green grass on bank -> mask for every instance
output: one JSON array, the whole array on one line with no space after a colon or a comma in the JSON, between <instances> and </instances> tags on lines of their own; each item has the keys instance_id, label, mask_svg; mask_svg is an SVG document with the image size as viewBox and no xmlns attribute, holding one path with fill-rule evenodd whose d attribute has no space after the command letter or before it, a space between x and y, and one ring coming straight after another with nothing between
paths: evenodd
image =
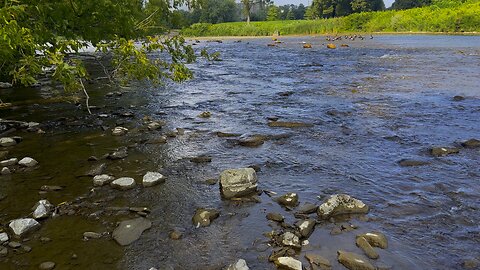
<instances>
[{"instance_id":1,"label":"green grass on bank","mask_svg":"<svg viewBox=\"0 0 480 270\"><path fill-rule=\"evenodd\" d=\"M215 24L199 23L182 30L182 34L186 36L263 36L272 35L276 30L282 35L301 35L352 32L480 32L480 0L471 0L467 2L456 6L446 7L431 6L406 10L358 13L344 17L327 19L309 20L273 21L251 22L249 26L244 22L239 22Z\"/></svg>"}]
</instances>

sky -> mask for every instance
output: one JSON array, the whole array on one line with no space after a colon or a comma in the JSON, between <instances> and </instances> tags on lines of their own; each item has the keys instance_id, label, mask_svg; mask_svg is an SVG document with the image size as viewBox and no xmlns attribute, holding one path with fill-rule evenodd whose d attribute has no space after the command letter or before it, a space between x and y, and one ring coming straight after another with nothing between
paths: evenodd
<instances>
[{"instance_id":1,"label":"sky","mask_svg":"<svg viewBox=\"0 0 480 270\"><path fill-rule=\"evenodd\" d=\"M297 5L301 3L302 3L305 5L310 5L312 1L313 0L273 0L273 1L277 6L281 5L292 4ZM395 0L384 0L385 4L386 7L390 7L394 1Z\"/></svg>"}]
</instances>

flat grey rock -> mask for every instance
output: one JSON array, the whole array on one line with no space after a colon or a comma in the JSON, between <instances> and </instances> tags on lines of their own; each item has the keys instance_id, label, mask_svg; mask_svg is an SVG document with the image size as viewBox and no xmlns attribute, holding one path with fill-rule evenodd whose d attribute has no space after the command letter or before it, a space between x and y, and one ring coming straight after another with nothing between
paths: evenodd
<instances>
[{"instance_id":1,"label":"flat grey rock","mask_svg":"<svg viewBox=\"0 0 480 270\"><path fill-rule=\"evenodd\" d=\"M151 228L152 222L144 218L137 218L130 220L122 221L118 226L113 232L112 236L115 241L119 244L123 246L129 245L135 241L140 238L141 234L147 229Z\"/></svg>"}]
</instances>

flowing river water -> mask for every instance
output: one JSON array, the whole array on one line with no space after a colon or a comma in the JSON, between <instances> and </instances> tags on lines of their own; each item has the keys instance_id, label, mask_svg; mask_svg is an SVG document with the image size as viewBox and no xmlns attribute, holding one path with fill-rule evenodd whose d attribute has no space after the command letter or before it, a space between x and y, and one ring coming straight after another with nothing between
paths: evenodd
<instances>
[{"instance_id":1,"label":"flowing river water","mask_svg":"<svg viewBox=\"0 0 480 270\"><path fill-rule=\"evenodd\" d=\"M264 193L258 203L221 200L218 184L208 185L205 180L218 177L223 169L256 166L260 189L278 193L297 192L301 203L308 202L319 205L329 194L346 193L360 199L370 207L370 214L346 221L359 227L335 236L330 233L339 224L326 221L319 224L297 257L308 267L303 255L307 251L318 253L330 260L334 269L346 269L335 260L339 249L362 253L355 245L355 235L375 230L383 232L389 240L389 248L379 251L380 257L377 261L396 269L461 269L465 260L480 259L480 149L461 148L459 154L433 158L427 150L433 146L458 146L459 142L472 138L480 139L480 36L382 35L373 39L336 41L337 50L326 49L324 37L284 37L276 47L267 47L270 38L228 39L222 43L201 41L196 47L220 52L223 61L208 62L203 60L191 65L196 77L186 83L157 86L140 83L124 88L111 87L98 82L86 86L91 96L90 104L97 106L90 117L83 106L70 103L44 104L53 91L49 87L0 90L0 99L15 106L0 111L0 119L41 122L45 135L19 131L7 136L22 135L22 142L8 150L8 157L33 157L40 163L36 169L0 177L0 222L6 231L9 220L28 216L39 199L46 198L53 204L76 202L76 208L67 214L44 220L40 229L24 238L22 243L32 248L29 252L9 249L8 255L0 257L0 269L36 269L42 261L52 261L61 269L220 269L240 258L245 259L250 269L276 269L267 259L272 250L263 234L279 227L264 217L269 212L280 212L291 225L296 220L292 211L287 211ZM119 221L136 216L122 207L148 207L152 228L144 232L139 240L126 247L121 247L108 236L85 241L81 235L86 231L111 232ZM124 176L134 177L138 183L147 171L159 171L167 177L166 183L154 187L120 191L105 187L93 189L92 178L83 176L90 167L105 162L107 172L117 177ZM217 131L242 134L280 135L258 147L243 147L234 143L234 139L216 136ZM195 228L190 219L198 207L216 208L221 215L207 227ZM90 156L100 157L122 146L129 146L129 156L121 160L87 161ZM272 116L287 121L311 123L314 127L296 128L277 128L266 125ZM166 144L144 143L176 128L183 128L185 133L168 139ZM144 131L144 116L166 121L167 125L158 131ZM404 158L427 161L425 166L401 167L398 162ZM131 129L126 136L112 137L111 130L117 124ZM188 158L202 155L213 157L210 163L191 163ZM181 240L171 240L167 234L176 228L184 232ZM42 185L63 186L61 191L39 192ZM121 91L121 96L105 97L106 92ZM213 115L206 119L197 117L204 110ZM302 42L310 42L314 48L302 49ZM134 117L121 117L130 111Z\"/></svg>"}]
</instances>

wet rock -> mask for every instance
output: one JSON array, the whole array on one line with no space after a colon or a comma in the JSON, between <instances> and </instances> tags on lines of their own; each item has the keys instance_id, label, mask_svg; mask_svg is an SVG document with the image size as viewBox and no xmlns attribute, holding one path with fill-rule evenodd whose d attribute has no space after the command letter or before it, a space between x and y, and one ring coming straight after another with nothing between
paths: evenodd
<instances>
[{"instance_id":1,"label":"wet rock","mask_svg":"<svg viewBox=\"0 0 480 270\"><path fill-rule=\"evenodd\" d=\"M432 155L436 157L446 156L447 155L460 153L458 148L440 147L434 147L430 149L431 156Z\"/></svg>"},{"instance_id":2,"label":"wet rock","mask_svg":"<svg viewBox=\"0 0 480 270\"><path fill-rule=\"evenodd\" d=\"M157 172L147 172L143 177L142 183L144 187L149 187L162 183L164 183L166 179L163 175Z\"/></svg>"},{"instance_id":3,"label":"wet rock","mask_svg":"<svg viewBox=\"0 0 480 270\"><path fill-rule=\"evenodd\" d=\"M208 209L200 208L196 210L195 214L192 219L194 225L198 228L198 227L203 226L201 227L209 226L213 220L219 217L219 211L218 211L214 209Z\"/></svg>"},{"instance_id":4,"label":"wet rock","mask_svg":"<svg viewBox=\"0 0 480 270\"><path fill-rule=\"evenodd\" d=\"M365 238L360 236L356 238L356 245L361 249L362 249L366 256L371 259L378 259L379 255L378 254L369 243Z\"/></svg>"},{"instance_id":5,"label":"wet rock","mask_svg":"<svg viewBox=\"0 0 480 270\"><path fill-rule=\"evenodd\" d=\"M309 48L307 49L312 48L312 45L309 43L305 43L304 45L303 43L303 48Z\"/></svg>"},{"instance_id":6,"label":"wet rock","mask_svg":"<svg viewBox=\"0 0 480 270\"><path fill-rule=\"evenodd\" d=\"M0 89L12 88L14 86L10 83L6 82L0 82Z\"/></svg>"},{"instance_id":7,"label":"wet rock","mask_svg":"<svg viewBox=\"0 0 480 270\"><path fill-rule=\"evenodd\" d=\"M429 165L430 163L431 162L420 160L407 159L403 159L399 161L398 160L398 164L403 167L421 166Z\"/></svg>"},{"instance_id":8,"label":"wet rock","mask_svg":"<svg viewBox=\"0 0 480 270\"><path fill-rule=\"evenodd\" d=\"M283 222L284 220L284 216L278 213L268 213L266 216L267 219L270 220L277 222Z\"/></svg>"},{"instance_id":9,"label":"wet rock","mask_svg":"<svg viewBox=\"0 0 480 270\"><path fill-rule=\"evenodd\" d=\"M230 264L226 270L249 270L249 266L248 268L246 261L243 259L239 259L236 263L232 264Z\"/></svg>"},{"instance_id":10,"label":"wet rock","mask_svg":"<svg viewBox=\"0 0 480 270\"><path fill-rule=\"evenodd\" d=\"M393 267L384 263L380 262L381 263L377 263L376 266L376 270L392 270L393 268Z\"/></svg>"},{"instance_id":11,"label":"wet rock","mask_svg":"<svg viewBox=\"0 0 480 270\"><path fill-rule=\"evenodd\" d=\"M285 232L281 237L281 241L282 245L291 247L296 248L301 248L301 243L298 236L290 232Z\"/></svg>"},{"instance_id":12,"label":"wet rock","mask_svg":"<svg viewBox=\"0 0 480 270\"><path fill-rule=\"evenodd\" d=\"M35 219L29 218L24 218L20 219L17 219L10 222L9 226L15 235L20 236L21 236L30 231L32 231L40 227L40 223L38 223Z\"/></svg>"},{"instance_id":13,"label":"wet rock","mask_svg":"<svg viewBox=\"0 0 480 270\"><path fill-rule=\"evenodd\" d=\"M227 199L230 199L236 197L241 197L253 193L257 191L257 179L255 170L251 168L240 168L238 169L230 169L223 171L220 175L220 185L222 196Z\"/></svg>"},{"instance_id":14,"label":"wet rock","mask_svg":"<svg viewBox=\"0 0 480 270\"><path fill-rule=\"evenodd\" d=\"M298 195L295 193L287 193L277 198L277 201L280 205L288 207L295 207L299 204Z\"/></svg>"},{"instance_id":15,"label":"wet rock","mask_svg":"<svg viewBox=\"0 0 480 270\"><path fill-rule=\"evenodd\" d=\"M18 159L16 158L9 158L11 159L1 161L0 163L0 167L6 167L16 165L18 163Z\"/></svg>"},{"instance_id":16,"label":"wet rock","mask_svg":"<svg viewBox=\"0 0 480 270\"><path fill-rule=\"evenodd\" d=\"M182 238L183 236L183 232L179 230L175 229L173 230L169 233L169 238L173 240L178 240Z\"/></svg>"},{"instance_id":17,"label":"wet rock","mask_svg":"<svg viewBox=\"0 0 480 270\"><path fill-rule=\"evenodd\" d=\"M122 177L120 178L119 178L110 183L111 186L116 189L123 190L128 190L134 188L136 184L134 179L129 177Z\"/></svg>"},{"instance_id":18,"label":"wet rock","mask_svg":"<svg viewBox=\"0 0 480 270\"><path fill-rule=\"evenodd\" d=\"M465 100L465 97L463 96L457 95L452 98L454 101L461 101Z\"/></svg>"},{"instance_id":19,"label":"wet rock","mask_svg":"<svg viewBox=\"0 0 480 270\"><path fill-rule=\"evenodd\" d=\"M107 167L108 166L104 163L96 165L93 165L85 174L85 175L94 177L98 175L102 175L102 174L105 170Z\"/></svg>"},{"instance_id":20,"label":"wet rock","mask_svg":"<svg viewBox=\"0 0 480 270\"><path fill-rule=\"evenodd\" d=\"M462 146L468 148L479 148L480 146L480 140L474 139L470 139L466 141L461 143Z\"/></svg>"},{"instance_id":21,"label":"wet rock","mask_svg":"<svg viewBox=\"0 0 480 270\"><path fill-rule=\"evenodd\" d=\"M95 175L93 179L93 185L98 187L99 186L103 186L110 183L114 180L114 177L106 174L101 174L99 175Z\"/></svg>"},{"instance_id":22,"label":"wet rock","mask_svg":"<svg viewBox=\"0 0 480 270\"><path fill-rule=\"evenodd\" d=\"M120 147L115 151L109 154L108 157L109 159L113 160L117 160L125 158L128 156L128 151L127 147Z\"/></svg>"},{"instance_id":23,"label":"wet rock","mask_svg":"<svg viewBox=\"0 0 480 270\"><path fill-rule=\"evenodd\" d=\"M314 204L308 203L306 203L304 204L298 208L296 213L301 214L311 214L316 212L318 208L318 206Z\"/></svg>"},{"instance_id":24,"label":"wet rock","mask_svg":"<svg viewBox=\"0 0 480 270\"><path fill-rule=\"evenodd\" d=\"M0 246L0 257L3 257L8 255L8 249L6 247L2 246Z\"/></svg>"},{"instance_id":25,"label":"wet rock","mask_svg":"<svg viewBox=\"0 0 480 270\"><path fill-rule=\"evenodd\" d=\"M156 130L161 128L167 123L163 122L157 121L154 121L150 122L147 126L147 128L150 130Z\"/></svg>"},{"instance_id":26,"label":"wet rock","mask_svg":"<svg viewBox=\"0 0 480 270\"><path fill-rule=\"evenodd\" d=\"M203 118L210 118L212 114L210 113L212 112L206 111L203 112L198 115L198 117Z\"/></svg>"},{"instance_id":27,"label":"wet rock","mask_svg":"<svg viewBox=\"0 0 480 270\"><path fill-rule=\"evenodd\" d=\"M29 157L25 157L18 162L18 163L20 166L29 167L33 167L37 165L38 163L37 161Z\"/></svg>"},{"instance_id":28,"label":"wet rock","mask_svg":"<svg viewBox=\"0 0 480 270\"><path fill-rule=\"evenodd\" d=\"M328 43L330 44L327 44L327 48L330 49L336 49L336 45L332 43Z\"/></svg>"},{"instance_id":29,"label":"wet rock","mask_svg":"<svg viewBox=\"0 0 480 270\"><path fill-rule=\"evenodd\" d=\"M63 189L63 187L59 186L58 186L45 185L41 186L40 190L43 191L59 191Z\"/></svg>"},{"instance_id":30,"label":"wet rock","mask_svg":"<svg viewBox=\"0 0 480 270\"><path fill-rule=\"evenodd\" d=\"M312 219L307 219L309 220L301 220L296 222L295 225L298 229L302 238L307 238L313 233L316 223L316 221Z\"/></svg>"},{"instance_id":31,"label":"wet rock","mask_svg":"<svg viewBox=\"0 0 480 270\"><path fill-rule=\"evenodd\" d=\"M9 237L7 233L3 232L1 233L0 234L0 244L2 244L10 239L9 238Z\"/></svg>"},{"instance_id":32,"label":"wet rock","mask_svg":"<svg viewBox=\"0 0 480 270\"><path fill-rule=\"evenodd\" d=\"M158 138L151 139L146 142L148 144L163 144L167 143L167 137L162 135L163 136L156 137Z\"/></svg>"},{"instance_id":33,"label":"wet rock","mask_svg":"<svg viewBox=\"0 0 480 270\"><path fill-rule=\"evenodd\" d=\"M357 237L362 237L366 239L371 246L380 248L385 249L388 247L388 241L385 235L382 233L374 231L375 232L371 232L360 235Z\"/></svg>"},{"instance_id":34,"label":"wet rock","mask_svg":"<svg viewBox=\"0 0 480 270\"><path fill-rule=\"evenodd\" d=\"M298 128L309 127L313 127L313 124L309 123L297 122L292 122L276 121L272 121L268 123L269 128L270 127L274 127L293 128Z\"/></svg>"},{"instance_id":35,"label":"wet rock","mask_svg":"<svg viewBox=\"0 0 480 270\"><path fill-rule=\"evenodd\" d=\"M213 185L217 184L218 180L217 178L212 178L205 180L205 183L208 185Z\"/></svg>"},{"instance_id":36,"label":"wet rock","mask_svg":"<svg viewBox=\"0 0 480 270\"><path fill-rule=\"evenodd\" d=\"M112 135L115 136L122 136L126 134L127 134L128 130L127 128L121 127L114 127L116 128L112 129Z\"/></svg>"},{"instance_id":37,"label":"wet rock","mask_svg":"<svg viewBox=\"0 0 480 270\"><path fill-rule=\"evenodd\" d=\"M317 254L310 253L306 253L305 256L305 257L309 262L312 270L331 270L332 268L331 264L328 259L325 258Z\"/></svg>"},{"instance_id":38,"label":"wet rock","mask_svg":"<svg viewBox=\"0 0 480 270\"><path fill-rule=\"evenodd\" d=\"M317 213L320 218L329 218L327 217L343 214L367 214L370 208L361 201L350 196L345 194L337 194L329 197L327 201L319 206Z\"/></svg>"},{"instance_id":39,"label":"wet rock","mask_svg":"<svg viewBox=\"0 0 480 270\"><path fill-rule=\"evenodd\" d=\"M275 249L274 249L268 259L270 262L274 262L280 257L296 256L296 251L292 248L288 247L283 247Z\"/></svg>"},{"instance_id":40,"label":"wet rock","mask_svg":"<svg viewBox=\"0 0 480 270\"><path fill-rule=\"evenodd\" d=\"M368 260L357 254L340 250L336 253L338 253L338 261L347 268L351 270L375 270L375 268Z\"/></svg>"},{"instance_id":41,"label":"wet rock","mask_svg":"<svg viewBox=\"0 0 480 270\"><path fill-rule=\"evenodd\" d=\"M50 270L55 268L56 264L54 262L50 262L51 261L47 262L44 262L39 265L39 269L42 270Z\"/></svg>"},{"instance_id":42,"label":"wet rock","mask_svg":"<svg viewBox=\"0 0 480 270\"><path fill-rule=\"evenodd\" d=\"M84 232L83 235L84 238L87 239L98 239L102 237L102 234L94 232Z\"/></svg>"},{"instance_id":43,"label":"wet rock","mask_svg":"<svg viewBox=\"0 0 480 270\"><path fill-rule=\"evenodd\" d=\"M287 270L302 270L302 263L298 260L295 259L291 257L280 257L275 261L275 265L276 265L278 269Z\"/></svg>"},{"instance_id":44,"label":"wet rock","mask_svg":"<svg viewBox=\"0 0 480 270\"><path fill-rule=\"evenodd\" d=\"M7 167L3 167L1 171L1 175L7 175L11 174L11 170Z\"/></svg>"},{"instance_id":45,"label":"wet rock","mask_svg":"<svg viewBox=\"0 0 480 270\"><path fill-rule=\"evenodd\" d=\"M32 215L34 219L40 219L47 218L50 214L54 207L48 200L39 200L41 201L37 202L35 206L33 207L34 211Z\"/></svg>"},{"instance_id":46,"label":"wet rock","mask_svg":"<svg viewBox=\"0 0 480 270\"><path fill-rule=\"evenodd\" d=\"M141 217L134 219L130 220L122 221L118 226L113 232L112 236L115 241L119 244L123 246L129 245L135 241L140 238L141 234L147 229L151 228L151 221Z\"/></svg>"},{"instance_id":47,"label":"wet rock","mask_svg":"<svg viewBox=\"0 0 480 270\"><path fill-rule=\"evenodd\" d=\"M0 146L5 147L13 146L17 144L16 140L12 139L14 138L6 137L2 137L4 138L0 138Z\"/></svg>"},{"instance_id":48,"label":"wet rock","mask_svg":"<svg viewBox=\"0 0 480 270\"><path fill-rule=\"evenodd\" d=\"M212 158L210 156L202 155L200 156L189 158L190 161L194 163L208 163L212 161Z\"/></svg>"},{"instance_id":49,"label":"wet rock","mask_svg":"<svg viewBox=\"0 0 480 270\"><path fill-rule=\"evenodd\" d=\"M9 247L15 249L20 248L22 246L21 243L14 241L10 241L8 244Z\"/></svg>"},{"instance_id":50,"label":"wet rock","mask_svg":"<svg viewBox=\"0 0 480 270\"><path fill-rule=\"evenodd\" d=\"M216 136L223 138L233 137L237 137L241 136L241 134L233 133L229 133L223 132L217 131L219 132L215 132Z\"/></svg>"},{"instance_id":51,"label":"wet rock","mask_svg":"<svg viewBox=\"0 0 480 270\"><path fill-rule=\"evenodd\" d=\"M245 134L241 136L240 137L237 141L239 145L247 147L257 147L263 144L266 140L267 139L266 136L262 135L257 135Z\"/></svg>"},{"instance_id":52,"label":"wet rock","mask_svg":"<svg viewBox=\"0 0 480 270\"><path fill-rule=\"evenodd\" d=\"M462 267L465 269L477 269L479 265L479 261L474 259L467 259L469 260L465 260L462 264Z\"/></svg>"}]
</instances>

